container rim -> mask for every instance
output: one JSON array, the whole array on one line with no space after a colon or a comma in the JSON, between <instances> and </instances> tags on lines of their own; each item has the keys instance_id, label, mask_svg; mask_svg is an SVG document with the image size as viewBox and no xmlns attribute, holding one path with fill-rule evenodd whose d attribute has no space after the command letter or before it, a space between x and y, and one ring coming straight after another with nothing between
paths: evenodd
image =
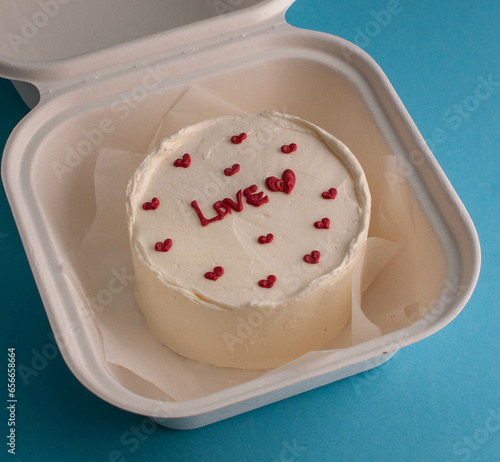
<instances>
[{"instance_id":1,"label":"container rim","mask_svg":"<svg viewBox=\"0 0 500 462\"><path fill-rule=\"evenodd\" d=\"M266 28L284 21L285 12L295 0L261 0L254 5L245 8L214 16L186 25L143 37L62 59L41 61L22 59L0 53L0 76L8 79L31 83L39 88L42 94L62 86L69 86L74 79L80 80L90 75L100 76L118 66L132 66L149 60L159 55L175 55L186 49L191 49L224 40L229 40L231 36L238 34L247 34L259 29ZM193 36L198 38L193 41Z\"/></svg>"}]
</instances>

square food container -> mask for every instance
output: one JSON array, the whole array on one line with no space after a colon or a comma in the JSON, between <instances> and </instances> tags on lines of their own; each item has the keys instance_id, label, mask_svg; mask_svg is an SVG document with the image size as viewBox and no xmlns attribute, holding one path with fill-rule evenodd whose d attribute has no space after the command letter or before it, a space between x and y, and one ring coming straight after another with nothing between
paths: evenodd
<instances>
[{"instance_id":1,"label":"square food container","mask_svg":"<svg viewBox=\"0 0 500 462\"><path fill-rule=\"evenodd\" d=\"M84 386L103 399L123 409L146 416L169 428L188 429L203 426L378 366L391 357L400 348L433 334L452 320L464 307L476 284L480 266L479 241L471 219L381 69L367 54L351 43L331 35L292 28L284 21L284 13L293 0L201 0L194 2L151 0L140 2L120 0L73 2L66 0L29 1L2 7L0 23L5 31L0 41L0 75L11 79L26 103L34 108L12 132L3 155L2 178L26 252L52 328L65 361ZM172 402L155 398L152 391L123 371L116 370L105 361L98 327L84 318L83 306L90 309L89 296L82 281L83 271L74 250L90 227L95 214L93 174L98 151L111 140L117 148L146 153L156 128L144 121L157 118L181 96L186 87L194 84L223 95L226 100L249 113L272 109L301 116L335 134L348 145L357 141L356 125L351 122L363 117L380 147L395 156L402 165L411 166L411 174L404 175L443 247L448 280L457 281L456 291L444 290L425 316L409 326L342 350L339 354L309 361L300 371L286 370L189 401Z\"/></svg>"}]
</instances>

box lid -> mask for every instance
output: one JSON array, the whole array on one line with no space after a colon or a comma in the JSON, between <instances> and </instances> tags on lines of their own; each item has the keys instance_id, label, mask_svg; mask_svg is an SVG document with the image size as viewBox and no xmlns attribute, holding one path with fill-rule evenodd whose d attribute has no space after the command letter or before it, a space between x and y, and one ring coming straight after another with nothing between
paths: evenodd
<instances>
[{"instance_id":1,"label":"box lid","mask_svg":"<svg viewBox=\"0 0 500 462\"><path fill-rule=\"evenodd\" d=\"M76 80L81 82L88 78L97 78L112 69L136 66L160 55L167 56L199 49L221 41L234 39L236 35L245 35L284 21L284 13L294 0L144 0L140 2L129 0L88 0L84 2L69 0L30 0L19 2L8 0L2 7L0 18L0 28L7 32L0 36L0 76L36 85L42 95L69 85Z\"/></svg>"}]
</instances>

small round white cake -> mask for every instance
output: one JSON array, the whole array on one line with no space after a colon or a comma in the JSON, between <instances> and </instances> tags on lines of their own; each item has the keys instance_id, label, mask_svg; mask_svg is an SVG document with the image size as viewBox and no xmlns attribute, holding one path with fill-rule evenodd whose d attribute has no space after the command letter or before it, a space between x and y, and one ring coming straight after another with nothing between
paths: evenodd
<instances>
[{"instance_id":1,"label":"small round white cake","mask_svg":"<svg viewBox=\"0 0 500 462\"><path fill-rule=\"evenodd\" d=\"M371 200L367 183L360 164L344 144L320 128L299 118L274 112L213 119L183 129L160 143L138 168L128 186L127 214L134 269L135 298L147 320L150 330L158 340L183 356L213 365L249 369L265 369L275 367L313 350L321 349L343 329L351 315L351 272L364 251L368 231Z\"/></svg>"}]
</instances>

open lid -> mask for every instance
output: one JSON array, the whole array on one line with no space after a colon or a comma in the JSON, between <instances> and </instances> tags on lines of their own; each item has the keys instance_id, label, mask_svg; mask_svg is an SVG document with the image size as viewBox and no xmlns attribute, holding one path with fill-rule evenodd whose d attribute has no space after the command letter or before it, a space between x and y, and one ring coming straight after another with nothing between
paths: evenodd
<instances>
[{"instance_id":1,"label":"open lid","mask_svg":"<svg viewBox=\"0 0 500 462\"><path fill-rule=\"evenodd\" d=\"M256 30L269 27L284 20L284 13L294 0L143 0L139 2L131 0L88 0L84 2L69 0L6 0L1 8L0 29L6 32L0 35L0 76L33 84L43 93L66 86L75 80L81 81L89 76L98 77L113 67L123 68L126 64L144 62L158 55L174 55L188 49L194 49Z\"/></svg>"}]
</instances>

